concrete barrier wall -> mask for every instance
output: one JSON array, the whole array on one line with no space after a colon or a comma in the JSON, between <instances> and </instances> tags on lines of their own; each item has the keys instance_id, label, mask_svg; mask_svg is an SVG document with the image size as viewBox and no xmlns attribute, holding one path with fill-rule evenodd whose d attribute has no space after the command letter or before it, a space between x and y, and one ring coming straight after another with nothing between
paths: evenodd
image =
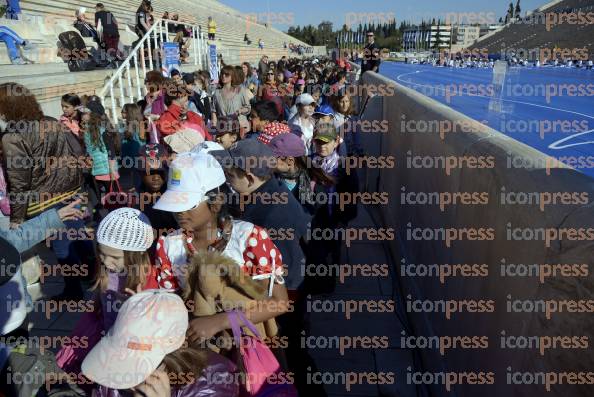
<instances>
[{"instance_id":1,"label":"concrete barrier wall","mask_svg":"<svg viewBox=\"0 0 594 397\"><path fill-rule=\"evenodd\" d=\"M556 164L551 158L414 91L374 73L367 73L361 78L364 84L387 87L387 95L371 99L364 118L370 120L388 120L389 132L363 133L364 146L370 154L396 157L396 168L368 170L365 182L367 191L389 192L390 203L381 207L381 221L397 229L400 240L389 242L405 308L409 300L483 300L486 309L493 300L494 311L483 313L452 313L448 320L444 313L407 313L414 335L488 336L488 349L449 348L443 356L435 349L419 349L422 359L422 371L494 372L495 385L455 385L449 393L442 384L429 386L433 395L486 396L534 396L538 395L571 396L591 395L591 386L552 386L548 394L544 386L507 385L507 368L511 366L511 372L592 371L594 363L591 347L594 318L590 308L588 313L552 313L549 320L544 313L508 313L508 302L515 300L593 300L594 283L591 275L594 255L593 234L582 236L581 241L570 241L567 236L549 242L533 239L518 241L508 232L521 227L526 239L542 228L558 232L562 229L591 232L594 227L594 181L574 170ZM548 349L542 356L537 349L504 349L499 346L503 331L508 336L589 336L588 348ZM537 277L502 277L499 270L501 264L587 264L587 273L579 277L548 277L541 283ZM451 264L481 265L489 271L474 277L447 277L442 284L438 277L405 276L401 272L401 261L414 264ZM538 205L510 205L501 203L501 192L572 192L586 197L587 203L546 205L543 212ZM488 198L480 204L446 205L443 210L437 205L417 205L402 197L403 192L466 192ZM455 167L447 171L440 167L429 167L444 158L452 165L462 157L474 160L485 168ZM449 242L431 238L443 230L473 230L473 236L480 238L471 242L468 234ZM468 126L451 133L453 122ZM420 158L421 167L414 167L413 156ZM421 230L420 239L410 233L415 229Z\"/></svg>"}]
</instances>

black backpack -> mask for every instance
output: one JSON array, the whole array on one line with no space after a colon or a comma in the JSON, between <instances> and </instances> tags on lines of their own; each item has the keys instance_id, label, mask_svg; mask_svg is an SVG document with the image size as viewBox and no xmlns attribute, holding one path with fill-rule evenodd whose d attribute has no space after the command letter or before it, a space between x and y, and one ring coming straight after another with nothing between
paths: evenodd
<instances>
[{"instance_id":1,"label":"black backpack","mask_svg":"<svg viewBox=\"0 0 594 397\"><path fill-rule=\"evenodd\" d=\"M58 38L61 44L61 48L59 50L60 56L68 65L70 72L94 70L96 66L96 62L88 51L84 41L78 32L74 31L68 31L60 34Z\"/></svg>"}]
</instances>

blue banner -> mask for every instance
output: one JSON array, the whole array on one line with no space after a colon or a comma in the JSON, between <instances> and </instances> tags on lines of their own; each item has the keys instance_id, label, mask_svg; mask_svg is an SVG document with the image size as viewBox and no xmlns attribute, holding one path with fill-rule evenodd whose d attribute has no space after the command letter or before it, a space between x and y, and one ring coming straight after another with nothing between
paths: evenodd
<instances>
[{"instance_id":1,"label":"blue banner","mask_svg":"<svg viewBox=\"0 0 594 397\"><path fill-rule=\"evenodd\" d=\"M219 67L218 62L216 45L212 44L210 45L209 46L209 70L211 79L215 82L219 81L218 80L219 74Z\"/></svg>"},{"instance_id":2,"label":"blue banner","mask_svg":"<svg viewBox=\"0 0 594 397\"><path fill-rule=\"evenodd\" d=\"M170 77L170 74L173 69L179 69L180 59L179 44L172 42L163 42L163 63L162 69L164 77Z\"/></svg>"}]
</instances>

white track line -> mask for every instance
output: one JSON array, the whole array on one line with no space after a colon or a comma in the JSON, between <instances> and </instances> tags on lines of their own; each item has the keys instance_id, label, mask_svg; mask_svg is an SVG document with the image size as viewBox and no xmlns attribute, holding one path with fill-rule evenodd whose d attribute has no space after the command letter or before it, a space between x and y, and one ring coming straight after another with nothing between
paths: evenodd
<instances>
[{"instance_id":1,"label":"white track line","mask_svg":"<svg viewBox=\"0 0 594 397\"><path fill-rule=\"evenodd\" d=\"M581 142L560 146L560 144L579 136L587 134L593 133L594 129L586 131L579 132L556 141L552 143L547 147L550 149L557 150L566 148L594 143L594 141L589 141ZM563 112L569 113L585 117L594 120L594 116L578 112L544 105L540 105L528 102L505 99L499 99L502 101L521 104ZM443 90L445 94L445 88L406 81L401 79L403 76L417 74L421 73L426 71L417 70L417 71L402 74L397 76L397 81L406 84L430 88L434 90ZM492 97L476 94L467 94L467 96L484 98L489 99L493 99Z\"/></svg>"}]
</instances>

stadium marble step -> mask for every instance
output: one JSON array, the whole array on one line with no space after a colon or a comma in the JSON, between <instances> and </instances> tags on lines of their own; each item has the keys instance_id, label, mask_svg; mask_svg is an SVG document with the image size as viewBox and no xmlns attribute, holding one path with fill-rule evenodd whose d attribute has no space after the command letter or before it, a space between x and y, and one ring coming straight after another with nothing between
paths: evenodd
<instances>
[{"instance_id":1,"label":"stadium marble step","mask_svg":"<svg viewBox=\"0 0 594 397\"><path fill-rule=\"evenodd\" d=\"M35 76L42 75L46 76L54 74L65 73L69 72L66 63L47 63L45 64L13 65L11 64L0 65L0 82L10 81L12 77L19 77L19 79L29 76Z\"/></svg>"}]
</instances>

